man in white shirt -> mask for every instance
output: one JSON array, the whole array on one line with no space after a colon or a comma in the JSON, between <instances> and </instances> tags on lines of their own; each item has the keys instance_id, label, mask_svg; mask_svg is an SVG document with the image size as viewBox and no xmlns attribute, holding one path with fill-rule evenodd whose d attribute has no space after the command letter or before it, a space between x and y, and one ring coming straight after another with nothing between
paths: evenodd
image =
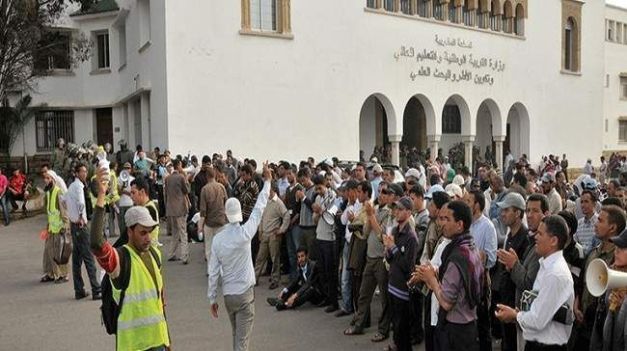
<instances>
[{"instance_id":1,"label":"man in white shirt","mask_svg":"<svg viewBox=\"0 0 627 351\"><path fill-rule=\"evenodd\" d=\"M209 267L208 295L211 305L211 313L214 318L218 318L217 288L218 282L221 277L225 305L233 331L233 351L247 351L254 320L254 297L255 273L250 249L252 239L256 233L269 197L271 176L267 163L264 163L263 168L264 185L257 199L254 207L247 221L242 225L242 216L241 205L236 198L231 198L226 201L225 210L229 224L225 225L215 236L212 243Z\"/></svg>"},{"instance_id":2,"label":"man in white shirt","mask_svg":"<svg viewBox=\"0 0 627 351\"><path fill-rule=\"evenodd\" d=\"M574 296L574 290L572 276L562 253L568 239L568 228L564 219L559 216L553 215L544 218L538 229L535 239L536 243L536 252L541 256L540 267L532 290L538 294L528 311L520 311L509 306L497 305L496 317L504 322L517 322L523 332L523 336L526 342L524 351L549 350L567 350L566 346L572 330L572 318L554 318L559 309L565 304L568 308L568 314L572 315Z\"/></svg>"},{"instance_id":3,"label":"man in white shirt","mask_svg":"<svg viewBox=\"0 0 627 351\"><path fill-rule=\"evenodd\" d=\"M101 298L101 288L96 276L96 269L93 256L90 250L90 234L87 227L87 218L85 194L85 182L87 178L87 169L85 165L79 164L75 169L76 177L73 182L69 187L65 199L68 211L68 216L71 223L71 231L73 243L72 252L72 264L73 282L75 293L75 299L79 300L89 295L84 288L84 284L81 272L81 267L84 261L89 278L92 291L92 297L95 301Z\"/></svg>"}]
</instances>

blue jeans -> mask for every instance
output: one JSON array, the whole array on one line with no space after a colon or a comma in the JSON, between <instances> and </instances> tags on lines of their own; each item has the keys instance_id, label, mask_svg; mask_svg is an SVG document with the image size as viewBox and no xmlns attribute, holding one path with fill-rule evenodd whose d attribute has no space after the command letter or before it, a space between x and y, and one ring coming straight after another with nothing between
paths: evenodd
<instances>
[{"instance_id":1,"label":"blue jeans","mask_svg":"<svg viewBox=\"0 0 627 351\"><path fill-rule=\"evenodd\" d=\"M10 221L9 210L7 206L8 205L7 200L7 195L6 193L1 197L0 198L0 206L2 207L2 211L5 225L9 225Z\"/></svg>"},{"instance_id":2,"label":"blue jeans","mask_svg":"<svg viewBox=\"0 0 627 351\"><path fill-rule=\"evenodd\" d=\"M352 295L352 290L351 273L348 269L349 253L350 244L345 242L342 254L342 262L341 283L342 305L342 309L346 312L351 313L355 310L353 308Z\"/></svg>"},{"instance_id":3,"label":"blue jeans","mask_svg":"<svg viewBox=\"0 0 627 351\"><path fill-rule=\"evenodd\" d=\"M297 265L296 252L300 245L301 241L302 232L297 223L289 231L287 237L287 248L289 261L290 271L289 278L290 276L290 281L296 278L297 274Z\"/></svg>"},{"instance_id":4,"label":"blue jeans","mask_svg":"<svg viewBox=\"0 0 627 351\"><path fill-rule=\"evenodd\" d=\"M77 225L73 224L71 226L71 231L73 244L72 251L72 268L74 289L76 294L84 292L84 285L81 268L84 261L92 290L92 294L100 293L100 284L97 279L96 272L95 261L90 249L90 234L86 225L81 228Z\"/></svg>"}]
</instances>

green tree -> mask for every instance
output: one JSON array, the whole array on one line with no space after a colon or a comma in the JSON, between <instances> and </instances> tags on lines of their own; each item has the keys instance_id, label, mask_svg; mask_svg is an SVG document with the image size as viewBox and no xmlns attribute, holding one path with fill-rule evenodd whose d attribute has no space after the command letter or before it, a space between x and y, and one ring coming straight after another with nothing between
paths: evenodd
<instances>
[{"instance_id":1,"label":"green tree","mask_svg":"<svg viewBox=\"0 0 627 351\"><path fill-rule=\"evenodd\" d=\"M93 0L0 0L0 105L8 106L7 95L10 91L31 90L33 81L38 77L45 74L45 70L37 69L36 63L55 55L65 55L69 64L73 64L84 61L88 58L91 44L84 36L73 37L69 42L64 38L53 35L51 30L59 18L66 14L67 7L73 4L80 3L82 12L92 5Z\"/></svg>"},{"instance_id":2,"label":"green tree","mask_svg":"<svg viewBox=\"0 0 627 351\"><path fill-rule=\"evenodd\" d=\"M9 156L17 138L22 132L24 126L32 120L36 112L36 108L31 107L32 98L29 94L20 99L14 107L4 106L0 108L0 118L2 121L2 128L0 129L1 133L0 138L6 142L5 146Z\"/></svg>"}]
</instances>

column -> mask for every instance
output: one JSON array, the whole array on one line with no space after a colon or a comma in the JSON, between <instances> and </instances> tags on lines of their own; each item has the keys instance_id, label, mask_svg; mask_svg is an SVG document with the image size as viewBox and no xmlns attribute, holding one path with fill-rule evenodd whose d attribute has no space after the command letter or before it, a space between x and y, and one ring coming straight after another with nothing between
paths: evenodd
<instances>
[{"instance_id":1,"label":"column","mask_svg":"<svg viewBox=\"0 0 627 351\"><path fill-rule=\"evenodd\" d=\"M375 0L375 8L381 10L383 7L383 0Z\"/></svg>"},{"instance_id":2,"label":"column","mask_svg":"<svg viewBox=\"0 0 627 351\"><path fill-rule=\"evenodd\" d=\"M494 155L496 162L497 166L501 172L502 173L504 172L504 168L503 161L504 163L503 152L503 144L506 138L506 136L493 136L493 141L494 139L495 145Z\"/></svg>"},{"instance_id":3,"label":"column","mask_svg":"<svg viewBox=\"0 0 627 351\"><path fill-rule=\"evenodd\" d=\"M152 139L151 130L151 122L150 113L151 115L150 106L150 93L145 93L141 95L141 119L142 131L141 131L143 146L146 150L150 150L155 146L151 144Z\"/></svg>"},{"instance_id":4,"label":"column","mask_svg":"<svg viewBox=\"0 0 627 351\"><path fill-rule=\"evenodd\" d=\"M471 173L472 175L473 169L473 148L475 137L474 135L469 135L467 136L463 136L462 139L464 143L465 154L464 165L467 166Z\"/></svg>"},{"instance_id":5,"label":"column","mask_svg":"<svg viewBox=\"0 0 627 351\"><path fill-rule=\"evenodd\" d=\"M419 0L410 0L410 15L417 15L418 11L418 5L417 1Z\"/></svg>"},{"instance_id":6,"label":"column","mask_svg":"<svg viewBox=\"0 0 627 351\"><path fill-rule=\"evenodd\" d=\"M388 137L389 141L391 144L391 163L394 165L400 166L400 142L402 139L402 135L389 135Z\"/></svg>"},{"instance_id":7,"label":"column","mask_svg":"<svg viewBox=\"0 0 627 351\"><path fill-rule=\"evenodd\" d=\"M441 135L429 135L427 136L428 142L428 146L430 149L430 155L429 159L431 162L435 162L435 160L438 154L439 144L440 138L441 140Z\"/></svg>"}]
</instances>

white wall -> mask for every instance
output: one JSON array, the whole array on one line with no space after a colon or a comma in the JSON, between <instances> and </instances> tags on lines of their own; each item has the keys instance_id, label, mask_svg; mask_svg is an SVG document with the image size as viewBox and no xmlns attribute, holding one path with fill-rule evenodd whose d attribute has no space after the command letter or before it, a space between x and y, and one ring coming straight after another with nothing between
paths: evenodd
<instances>
[{"instance_id":1,"label":"white wall","mask_svg":"<svg viewBox=\"0 0 627 351\"><path fill-rule=\"evenodd\" d=\"M491 97L502 112L501 129L505 129L505 117L513 103L520 102L529 110L532 141L529 146L532 161L547 153L567 153L572 163L577 164L601 151L603 105L601 84L603 74L602 39L604 6L597 2L586 2L583 7L582 64L581 76L561 74L561 2L555 1L543 2L542 6L530 6L525 40L433 23L371 13L364 10L364 1L292 1L291 8L294 40L287 40L240 35L240 1L223 2L218 8L210 2L196 0L184 7L168 2L167 21L168 105L170 146L174 149L208 153L233 148L235 154L261 158L297 160L311 154L317 158L335 155L341 158L353 158L359 148L359 121L361 108L366 98L374 93L381 93L391 100L393 111L388 111L389 134L402 135L402 115L405 105L411 96L420 93L427 97L435 112L435 120L427 123L439 132L442 107L451 95L458 94L467 102L471 119L468 124L474 135L476 115L482 101ZM435 34L441 37L453 37L473 42L472 55L498 58L506 63L506 71L496 74L494 86L447 82L430 77L412 81L408 75L420 66L407 61L396 61L392 55L403 45L436 50Z\"/></svg>"},{"instance_id":2,"label":"white wall","mask_svg":"<svg viewBox=\"0 0 627 351\"><path fill-rule=\"evenodd\" d=\"M620 43L605 41L605 74L609 76L609 84L605 86L604 93L605 113L604 120L604 144L603 146L605 150L627 150L627 143L618 141L619 133L619 116L627 117L627 100L620 97L620 73L627 73L627 42ZM605 14L607 19L623 23L627 23L627 10L607 5ZM606 38L605 32L603 37Z\"/></svg>"}]
</instances>

